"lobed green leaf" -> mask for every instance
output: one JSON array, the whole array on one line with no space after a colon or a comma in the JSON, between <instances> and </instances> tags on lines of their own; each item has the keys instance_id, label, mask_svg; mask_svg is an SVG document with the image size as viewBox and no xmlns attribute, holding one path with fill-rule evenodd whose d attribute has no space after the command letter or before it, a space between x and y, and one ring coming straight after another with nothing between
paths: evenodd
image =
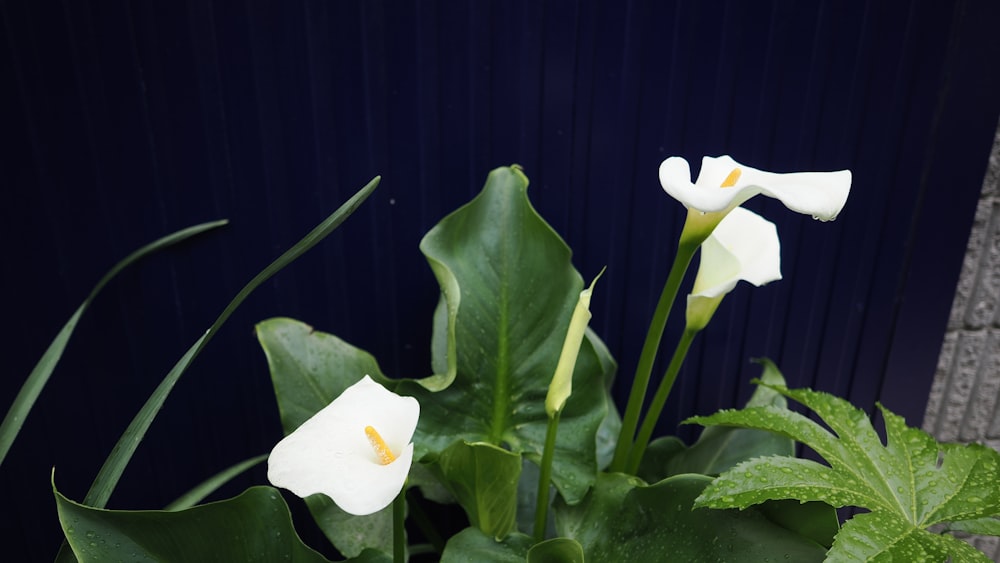
<instances>
[{"instance_id":1,"label":"lobed green leaf","mask_svg":"<svg viewBox=\"0 0 1000 563\"><path fill-rule=\"evenodd\" d=\"M691 419L702 424L722 424L773 431L795 438L816 450L830 466L793 458L769 457L746 461L719 476L698 499L696 505L722 508L745 507L767 500L784 499L825 502L833 506L858 506L872 511L850 520L836 537L828 560L872 560L941 561L950 556L952 561L981 561L981 554L963 542L927 531L932 525L956 521L953 529L994 532L1000 530L993 519L1000 514L1000 453L981 445L940 444L924 431L907 426L902 418L880 405L886 426L886 444L882 442L865 413L840 398L806 389L789 390L781 386L769 385L773 390L799 402L816 412L832 432L799 416L784 416L765 407L718 413L714 416Z\"/></svg>"},{"instance_id":2,"label":"lobed green leaf","mask_svg":"<svg viewBox=\"0 0 1000 563\"><path fill-rule=\"evenodd\" d=\"M951 522L947 526L947 531L958 531L971 534L1000 536L1000 518L996 517L981 518Z\"/></svg>"}]
</instances>

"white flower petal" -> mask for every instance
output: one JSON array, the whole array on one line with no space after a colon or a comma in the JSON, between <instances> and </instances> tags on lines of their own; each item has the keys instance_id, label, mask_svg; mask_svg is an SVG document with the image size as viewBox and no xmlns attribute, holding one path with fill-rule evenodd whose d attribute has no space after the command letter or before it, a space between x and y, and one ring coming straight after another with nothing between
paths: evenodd
<instances>
[{"instance_id":1,"label":"white flower petal","mask_svg":"<svg viewBox=\"0 0 1000 563\"><path fill-rule=\"evenodd\" d=\"M301 497L323 492L345 511L358 515L370 514L386 507L401 490L412 462L413 447L410 443L419 415L419 403L413 397L401 397L387 390L367 376L348 388L338 397L278 443L272 451L268 461L268 478L272 484L288 489ZM396 457L392 463L382 465L365 432L367 426L373 426Z\"/></svg>"},{"instance_id":2,"label":"white flower petal","mask_svg":"<svg viewBox=\"0 0 1000 563\"><path fill-rule=\"evenodd\" d=\"M660 164L659 173L661 184L666 192L689 208L705 212L722 212L740 205L755 195L762 194L778 199L788 208L824 220L833 220L846 203L851 183L851 172L847 170L832 172L802 172L782 174L763 171L739 163L727 155L716 157L704 157L698 179L692 185L689 164L682 157L669 157ZM734 169L739 169L739 175L731 187L722 187Z\"/></svg>"},{"instance_id":3,"label":"white flower petal","mask_svg":"<svg viewBox=\"0 0 1000 563\"><path fill-rule=\"evenodd\" d=\"M717 297L731 291L741 279L758 286L780 279L780 243L774 224L753 212L738 206L728 213L701 247L700 265L692 291L692 297Z\"/></svg>"}]
</instances>

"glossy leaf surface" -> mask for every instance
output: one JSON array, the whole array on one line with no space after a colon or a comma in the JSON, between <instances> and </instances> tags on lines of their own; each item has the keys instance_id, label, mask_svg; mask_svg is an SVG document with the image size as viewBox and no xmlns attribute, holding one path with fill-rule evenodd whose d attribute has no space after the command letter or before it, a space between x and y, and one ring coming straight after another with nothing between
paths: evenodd
<instances>
[{"instance_id":1,"label":"glossy leaf surface","mask_svg":"<svg viewBox=\"0 0 1000 563\"><path fill-rule=\"evenodd\" d=\"M488 561L492 563L524 563L528 551L533 541L530 536L520 533L509 534L504 540L498 542L493 538L482 533L479 529L470 527L463 530L450 538L442 554L441 563L479 563Z\"/></svg>"},{"instance_id":2,"label":"glossy leaf surface","mask_svg":"<svg viewBox=\"0 0 1000 563\"><path fill-rule=\"evenodd\" d=\"M638 478L615 473L601 475L591 493L577 506L568 506L557 501L555 505L557 532L580 543L588 561L659 561L668 553L671 561L724 561L730 563L790 560L798 562L822 561L825 553L823 546L777 525L756 509L715 511L693 508L694 500L712 480L708 477L697 475L678 475L648 486Z\"/></svg>"},{"instance_id":3,"label":"glossy leaf surface","mask_svg":"<svg viewBox=\"0 0 1000 563\"><path fill-rule=\"evenodd\" d=\"M92 508L71 501L56 491L55 496L61 524L74 554L81 563L113 561L256 561L260 562L285 561L304 563L326 563L326 559L302 542L293 528L287 506L277 490L270 487L255 487L234 498L178 511L123 511ZM362 556L349 561L364 562L391 561L387 555L369 551Z\"/></svg>"},{"instance_id":4,"label":"glossy leaf surface","mask_svg":"<svg viewBox=\"0 0 1000 563\"><path fill-rule=\"evenodd\" d=\"M267 358L284 432L287 435L367 374L380 383L388 383L373 356L332 335L317 331L302 322L286 318L273 318L257 324L255 332ZM340 509L325 495L318 494L307 497L305 501L321 530L340 552L348 556L357 556L367 547L388 553L392 552L392 529L391 506L368 516L352 516Z\"/></svg>"},{"instance_id":5,"label":"glossy leaf surface","mask_svg":"<svg viewBox=\"0 0 1000 563\"><path fill-rule=\"evenodd\" d=\"M518 483L521 470L521 456L489 444L457 442L441 453L436 465L440 470L442 480L465 510L472 525L478 527L483 533L501 540L514 528L517 508Z\"/></svg>"},{"instance_id":6,"label":"glossy leaf surface","mask_svg":"<svg viewBox=\"0 0 1000 563\"><path fill-rule=\"evenodd\" d=\"M541 459L548 419L542 407L559 356L570 317L584 283L571 264L569 248L532 208L527 197L527 179L516 166L492 170L481 193L471 202L445 218L426 235L420 246L442 282L442 292L460 291L460 304L453 324L440 306L435 319L435 367L445 367L449 346L440 345L453 328L455 343L456 377L449 387L435 394L420 386L405 381L396 391L416 396L423 406L415 442L420 453L440 453L457 440L502 445L533 460ZM595 436L607 412L605 383L612 360L600 356L604 349L589 332L580 350L573 381L574 392L561 416L552 478L562 494L573 501L579 500L593 481L597 466Z\"/></svg>"},{"instance_id":7,"label":"glossy leaf surface","mask_svg":"<svg viewBox=\"0 0 1000 563\"><path fill-rule=\"evenodd\" d=\"M698 500L698 505L720 508L747 507L769 499L789 499L824 502L833 506L859 506L872 512L851 519L837 536L829 555L831 561L859 558L863 560L922 560L987 561L986 557L953 537L937 535L927 530L932 525L950 522L972 521L974 529L985 518L1000 514L1000 488L996 487L1000 466L1000 453L981 445L940 444L922 430L907 427L903 419L880 405L885 420L887 441L883 444L866 413L829 394L804 389L790 390L780 386L769 387L817 412L830 431L802 415L768 405L689 419L700 424L736 426L763 429L783 434L809 446L829 463L829 467L810 460L774 456L749 460L722 474Z\"/></svg>"}]
</instances>

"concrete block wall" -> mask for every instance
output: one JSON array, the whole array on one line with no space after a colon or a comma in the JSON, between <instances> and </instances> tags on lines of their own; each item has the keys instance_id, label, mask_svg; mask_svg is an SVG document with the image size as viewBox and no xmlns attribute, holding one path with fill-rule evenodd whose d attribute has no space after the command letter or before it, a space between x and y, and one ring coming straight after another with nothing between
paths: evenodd
<instances>
[{"instance_id":1,"label":"concrete block wall","mask_svg":"<svg viewBox=\"0 0 1000 563\"><path fill-rule=\"evenodd\" d=\"M932 388L924 420L924 429L941 441L956 442L981 442L1000 450L1000 329L1000 128L998 128L985 176L984 182ZM967 540L995 560L1000 562L1000 537L974 537Z\"/></svg>"}]
</instances>

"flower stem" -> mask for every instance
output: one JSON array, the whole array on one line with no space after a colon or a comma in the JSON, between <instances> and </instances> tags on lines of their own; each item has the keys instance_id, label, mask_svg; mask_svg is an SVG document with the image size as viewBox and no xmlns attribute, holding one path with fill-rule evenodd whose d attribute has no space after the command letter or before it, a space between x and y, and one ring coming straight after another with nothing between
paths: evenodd
<instances>
[{"instance_id":1,"label":"flower stem","mask_svg":"<svg viewBox=\"0 0 1000 563\"><path fill-rule=\"evenodd\" d=\"M535 543L544 541L547 522L547 513L549 502L549 492L553 459L560 412L555 412L548 420L546 439L541 462L537 493L534 532Z\"/></svg>"},{"instance_id":2,"label":"flower stem","mask_svg":"<svg viewBox=\"0 0 1000 563\"><path fill-rule=\"evenodd\" d=\"M711 231L703 236L688 237L682 232L675 257L650 324L637 366L612 462L609 468L610 472L624 472L628 460L643 403L644 403L653 365L671 308L689 264L699 246Z\"/></svg>"},{"instance_id":3,"label":"flower stem","mask_svg":"<svg viewBox=\"0 0 1000 563\"><path fill-rule=\"evenodd\" d=\"M661 414L667 399L692 342L695 336L699 331L688 328L683 333L678 343L666 372L658 387L647 412L635 442L630 452L627 470L628 474L635 474L648 445L652 434Z\"/></svg>"},{"instance_id":4,"label":"flower stem","mask_svg":"<svg viewBox=\"0 0 1000 563\"><path fill-rule=\"evenodd\" d=\"M405 563L405 551L406 547L405 542L405 516L406 510L405 487L393 501L393 563Z\"/></svg>"},{"instance_id":5,"label":"flower stem","mask_svg":"<svg viewBox=\"0 0 1000 563\"><path fill-rule=\"evenodd\" d=\"M408 505L411 521L415 523L433 548L436 553L442 553L444 548L445 542L441 535L437 530L416 496L414 489L409 490ZM414 546L410 546L410 555L414 554Z\"/></svg>"}]
</instances>

